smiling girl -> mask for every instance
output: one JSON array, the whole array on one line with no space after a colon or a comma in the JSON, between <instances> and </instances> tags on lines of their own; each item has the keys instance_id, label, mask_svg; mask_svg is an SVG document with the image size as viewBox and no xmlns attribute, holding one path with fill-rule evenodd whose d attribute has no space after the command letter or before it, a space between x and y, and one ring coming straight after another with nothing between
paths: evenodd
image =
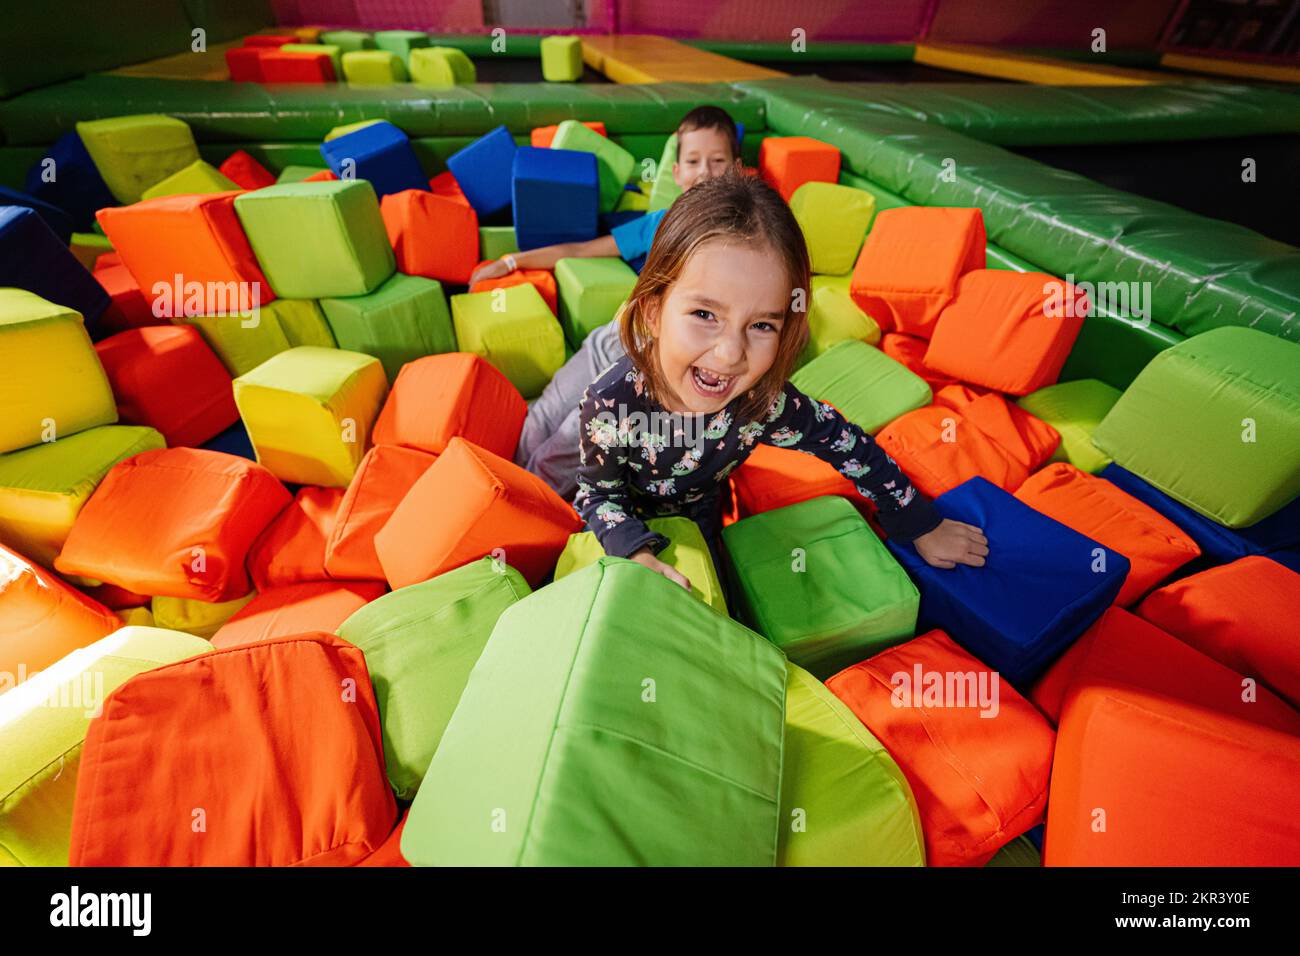
<instances>
[{"instance_id":1,"label":"smiling girl","mask_svg":"<svg viewBox=\"0 0 1300 956\"><path fill-rule=\"evenodd\" d=\"M878 521L893 540L914 542L918 553L932 566L983 565L988 546L980 528L943 518L872 438L826 403L809 398L787 381L808 336L806 313L794 307L810 281L809 259L801 230L784 200L760 179L730 174L697 185L678 199L660 225L645 266L618 322L625 354L587 388L580 407L580 461L574 505L609 555L630 558L689 588L689 580L655 556L669 543L643 523L649 517L681 514L697 521L720 568L721 494L727 478L760 443L800 450L830 463L878 507Z\"/></svg>"}]
</instances>

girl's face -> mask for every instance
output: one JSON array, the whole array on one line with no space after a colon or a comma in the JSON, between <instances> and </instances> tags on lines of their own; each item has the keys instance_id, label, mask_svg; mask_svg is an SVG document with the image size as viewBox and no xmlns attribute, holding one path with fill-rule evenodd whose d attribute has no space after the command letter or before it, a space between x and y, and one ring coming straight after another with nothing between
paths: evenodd
<instances>
[{"instance_id":1,"label":"girl's face","mask_svg":"<svg viewBox=\"0 0 1300 956\"><path fill-rule=\"evenodd\" d=\"M669 411L687 414L714 414L755 385L775 361L791 293L783 262L768 245L715 240L702 244L688 260L676 282L671 285L657 307L647 308L646 323L655 339L654 345L663 374L673 394L662 397Z\"/></svg>"}]
</instances>

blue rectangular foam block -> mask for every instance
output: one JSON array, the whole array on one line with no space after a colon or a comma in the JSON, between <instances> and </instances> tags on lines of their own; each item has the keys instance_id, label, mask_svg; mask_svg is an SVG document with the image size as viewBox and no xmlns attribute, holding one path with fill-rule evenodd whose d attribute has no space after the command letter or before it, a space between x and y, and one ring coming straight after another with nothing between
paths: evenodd
<instances>
[{"instance_id":1,"label":"blue rectangular foam block","mask_svg":"<svg viewBox=\"0 0 1300 956\"><path fill-rule=\"evenodd\" d=\"M518 148L507 128L503 124L447 158L446 164L470 203L480 216L492 215L509 207L512 201L512 176L515 154Z\"/></svg>"},{"instance_id":2,"label":"blue rectangular foam block","mask_svg":"<svg viewBox=\"0 0 1300 956\"><path fill-rule=\"evenodd\" d=\"M981 477L972 478L934 500L941 515L982 528L990 546L984 567L933 568L919 556L912 543L887 542L890 549L912 577L921 594L918 634L938 627L1021 691L1111 606L1129 572L1128 558L1045 516Z\"/></svg>"},{"instance_id":3,"label":"blue rectangular foam block","mask_svg":"<svg viewBox=\"0 0 1300 956\"><path fill-rule=\"evenodd\" d=\"M370 181L378 197L411 189L429 190L429 185L407 135L392 123L379 122L323 143L319 148L330 169L341 179L365 179Z\"/></svg>"},{"instance_id":4,"label":"blue rectangular foam block","mask_svg":"<svg viewBox=\"0 0 1300 956\"><path fill-rule=\"evenodd\" d=\"M520 251L558 243L587 241L597 236L599 195L598 170L595 154L564 149L520 147L516 150L512 172L512 204L517 243Z\"/></svg>"},{"instance_id":5,"label":"blue rectangular foam block","mask_svg":"<svg viewBox=\"0 0 1300 956\"><path fill-rule=\"evenodd\" d=\"M1100 476L1149 506L1182 529L1201 548L1202 556L1189 571L1237 560L1242 557L1294 548L1300 544L1300 497L1273 514L1253 525L1233 530L1197 513L1117 464L1111 463L1100 472Z\"/></svg>"},{"instance_id":6,"label":"blue rectangular foam block","mask_svg":"<svg viewBox=\"0 0 1300 956\"><path fill-rule=\"evenodd\" d=\"M54 233L35 210L28 206L0 206L0 287L13 287L27 290L49 301L81 312L87 329L94 336L92 325L111 304L111 298Z\"/></svg>"},{"instance_id":7,"label":"blue rectangular foam block","mask_svg":"<svg viewBox=\"0 0 1300 956\"><path fill-rule=\"evenodd\" d=\"M120 205L111 193L77 133L73 131L62 135L50 148L44 157L28 170L24 186L25 194L62 209L72 220L76 231L90 231L95 223L95 212L100 209Z\"/></svg>"},{"instance_id":8,"label":"blue rectangular foam block","mask_svg":"<svg viewBox=\"0 0 1300 956\"><path fill-rule=\"evenodd\" d=\"M8 187L0 186L0 205L24 206L37 212L64 245L70 245L72 234L75 230L71 219L68 214L58 207Z\"/></svg>"}]
</instances>

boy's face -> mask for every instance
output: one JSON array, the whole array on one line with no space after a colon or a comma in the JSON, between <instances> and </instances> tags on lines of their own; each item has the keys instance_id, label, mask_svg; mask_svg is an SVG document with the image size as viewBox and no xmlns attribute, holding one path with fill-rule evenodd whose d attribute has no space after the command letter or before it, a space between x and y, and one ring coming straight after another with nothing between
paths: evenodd
<instances>
[{"instance_id":1,"label":"boy's face","mask_svg":"<svg viewBox=\"0 0 1300 956\"><path fill-rule=\"evenodd\" d=\"M719 129L701 128L678 134L677 160L673 167L673 177L676 184L684 191L700 182L723 175L729 169L740 165L739 157L733 157L733 145Z\"/></svg>"},{"instance_id":2,"label":"boy's face","mask_svg":"<svg viewBox=\"0 0 1300 956\"><path fill-rule=\"evenodd\" d=\"M686 263L679 278L669 288L658 309L650 308L645 321L654 335L659 364L674 395L662 397L670 411L687 414L713 414L753 387L775 362L791 294L784 265L770 246L714 240L701 245Z\"/></svg>"}]
</instances>

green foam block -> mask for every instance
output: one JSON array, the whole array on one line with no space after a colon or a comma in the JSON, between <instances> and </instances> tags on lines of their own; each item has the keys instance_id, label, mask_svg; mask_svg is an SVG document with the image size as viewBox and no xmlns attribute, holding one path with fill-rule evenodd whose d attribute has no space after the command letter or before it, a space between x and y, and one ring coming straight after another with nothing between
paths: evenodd
<instances>
[{"instance_id":1,"label":"green foam block","mask_svg":"<svg viewBox=\"0 0 1300 956\"><path fill-rule=\"evenodd\" d=\"M841 414L872 434L906 412L930 404L932 394L928 384L901 364L865 342L853 340L838 343L798 370L791 378L792 383L811 397L831 403Z\"/></svg>"},{"instance_id":2,"label":"green foam block","mask_svg":"<svg viewBox=\"0 0 1300 956\"><path fill-rule=\"evenodd\" d=\"M807 182L797 188L791 198L790 207L803 232L814 272L837 275L851 273L875 211L875 199L870 193L852 187L822 182Z\"/></svg>"},{"instance_id":3,"label":"green foam block","mask_svg":"<svg viewBox=\"0 0 1300 956\"><path fill-rule=\"evenodd\" d=\"M576 350L589 333L611 321L636 284L638 276L621 258L613 257L593 258L565 258L558 261L555 268L560 320L569 343Z\"/></svg>"},{"instance_id":4,"label":"green foam block","mask_svg":"<svg viewBox=\"0 0 1300 956\"><path fill-rule=\"evenodd\" d=\"M242 188L223 174L215 167L201 160L197 160L145 190L141 198L146 200L164 196L188 194L207 194L238 190Z\"/></svg>"},{"instance_id":5,"label":"green foam block","mask_svg":"<svg viewBox=\"0 0 1300 956\"><path fill-rule=\"evenodd\" d=\"M384 30L375 32L374 37L375 46L380 50L390 52L400 57L403 63L408 63L412 50L428 47L430 42L428 34L422 31L400 30Z\"/></svg>"},{"instance_id":6,"label":"green foam block","mask_svg":"<svg viewBox=\"0 0 1300 956\"><path fill-rule=\"evenodd\" d=\"M805 363L823 354L839 342L853 340L863 341L874 346L880 341L881 331L877 324L855 303L847 290L825 285L818 287L814 281L808 318L810 336L800 360Z\"/></svg>"},{"instance_id":7,"label":"green foam block","mask_svg":"<svg viewBox=\"0 0 1300 956\"><path fill-rule=\"evenodd\" d=\"M192 132L186 123L165 115L143 114L76 123L77 132L109 189L119 202L128 204L140 201L145 190L200 159Z\"/></svg>"},{"instance_id":8,"label":"green foam block","mask_svg":"<svg viewBox=\"0 0 1300 956\"><path fill-rule=\"evenodd\" d=\"M337 31L327 31L320 34L318 38L320 43L326 45L336 45L343 53L377 48L374 37L370 34L362 31L339 30Z\"/></svg>"},{"instance_id":9,"label":"green foam block","mask_svg":"<svg viewBox=\"0 0 1300 956\"><path fill-rule=\"evenodd\" d=\"M479 228L480 244L480 260L495 260L506 254L519 251L515 232L513 226L490 226Z\"/></svg>"},{"instance_id":10,"label":"green foam block","mask_svg":"<svg viewBox=\"0 0 1300 956\"><path fill-rule=\"evenodd\" d=\"M610 212L615 208L627 182L634 172L636 165L635 157L612 140L590 129L577 120L565 120L559 124L551 145L555 149L566 149L593 153L597 158L601 212Z\"/></svg>"},{"instance_id":11,"label":"green foam block","mask_svg":"<svg viewBox=\"0 0 1300 956\"><path fill-rule=\"evenodd\" d=\"M580 37L575 36L549 36L542 39L539 45L544 79L549 82L572 82L581 79L583 72L583 57Z\"/></svg>"},{"instance_id":12,"label":"green foam block","mask_svg":"<svg viewBox=\"0 0 1300 956\"><path fill-rule=\"evenodd\" d=\"M665 144L659 160L653 184L649 196L649 211L657 211L669 208L682 191L673 178L673 170L677 157L677 144L676 133L672 133Z\"/></svg>"},{"instance_id":13,"label":"green foam block","mask_svg":"<svg viewBox=\"0 0 1300 956\"><path fill-rule=\"evenodd\" d=\"M477 76L473 61L459 49L439 46L412 51L409 65L412 82L418 85L440 88L447 88L476 82Z\"/></svg>"},{"instance_id":14,"label":"green foam block","mask_svg":"<svg viewBox=\"0 0 1300 956\"><path fill-rule=\"evenodd\" d=\"M373 292L365 296L321 299L320 306L339 347L375 356L382 362L390 385L407 362L429 355L456 351L456 343L447 302L441 283L432 279L397 273Z\"/></svg>"},{"instance_id":15,"label":"green foam block","mask_svg":"<svg viewBox=\"0 0 1300 956\"><path fill-rule=\"evenodd\" d=\"M1080 379L1044 387L1017 400L1018 405L1055 428L1061 434L1061 441L1051 460L1069 462L1081 470L1094 474L1099 472L1111 462L1110 457L1096 448L1091 439L1097 426L1111 410L1122 394L1118 389L1094 379Z\"/></svg>"},{"instance_id":16,"label":"green foam block","mask_svg":"<svg viewBox=\"0 0 1300 956\"><path fill-rule=\"evenodd\" d=\"M409 76L406 66L401 57L394 53L385 50L371 49L344 51L342 57L344 78L347 83L357 85L376 85L383 86L406 82Z\"/></svg>"},{"instance_id":17,"label":"green foam block","mask_svg":"<svg viewBox=\"0 0 1300 956\"><path fill-rule=\"evenodd\" d=\"M508 378L526 399L538 396L566 360L566 343L562 328L537 290L530 282L483 292L451 296L452 318L459 350L482 355Z\"/></svg>"}]
</instances>

